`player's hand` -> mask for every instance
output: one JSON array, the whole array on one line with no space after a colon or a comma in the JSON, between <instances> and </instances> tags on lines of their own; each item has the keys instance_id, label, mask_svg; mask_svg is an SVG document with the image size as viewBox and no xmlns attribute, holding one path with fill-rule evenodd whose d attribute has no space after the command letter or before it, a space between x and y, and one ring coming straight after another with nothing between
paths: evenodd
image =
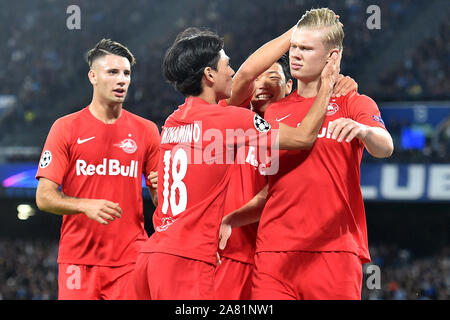
<instances>
[{"instance_id":1,"label":"player's hand","mask_svg":"<svg viewBox=\"0 0 450 320\"><path fill-rule=\"evenodd\" d=\"M226 246L228 240L231 235L232 231L232 229L231 225L227 223L225 219L223 219L221 225L220 224L219 237L219 248L220 250L224 250Z\"/></svg>"},{"instance_id":2,"label":"player's hand","mask_svg":"<svg viewBox=\"0 0 450 320\"><path fill-rule=\"evenodd\" d=\"M333 121L330 126L329 130L331 134L331 138L337 140L339 142L345 141L349 143L356 137L362 140L367 136L368 128L367 126L359 123L351 119L347 118L340 118Z\"/></svg>"},{"instance_id":3,"label":"player's hand","mask_svg":"<svg viewBox=\"0 0 450 320\"><path fill-rule=\"evenodd\" d=\"M341 52L333 52L331 56L327 61L325 66L321 74L321 81L323 86L326 86L326 89L332 92L335 84L337 82L338 76L340 72L340 63L342 55Z\"/></svg>"},{"instance_id":4,"label":"player's hand","mask_svg":"<svg viewBox=\"0 0 450 320\"><path fill-rule=\"evenodd\" d=\"M337 97L344 96L351 92L351 91L356 90L358 89L358 85L354 79L348 76L345 76L341 74L339 74L337 80L337 81L334 87L332 97Z\"/></svg>"},{"instance_id":5,"label":"player's hand","mask_svg":"<svg viewBox=\"0 0 450 320\"><path fill-rule=\"evenodd\" d=\"M158 178L158 172L151 171L147 178L150 181L152 188L156 189L157 188Z\"/></svg>"},{"instance_id":6,"label":"player's hand","mask_svg":"<svg viewBox=\"0 0 450 320\"><path fill-rule=\"evenodd\" d=\"M221 260L220 257L219 252L216 252L216 257L217 265L220 265L221 264Z\"/></svg>"},{"instance_id":7,"label":"player's hand","mask_svg":"<svg viewBox=\"0 0 450 320\"><path fill-rule=\"evenodd\" d=\"M88 199L83 202L81 209L81 213L82 211L87 217L104 225L108 225L112 221L116 219L121 217L122 211L118 203L115 203L107 200L101 199Z\"/></svg>"}]
</instances>

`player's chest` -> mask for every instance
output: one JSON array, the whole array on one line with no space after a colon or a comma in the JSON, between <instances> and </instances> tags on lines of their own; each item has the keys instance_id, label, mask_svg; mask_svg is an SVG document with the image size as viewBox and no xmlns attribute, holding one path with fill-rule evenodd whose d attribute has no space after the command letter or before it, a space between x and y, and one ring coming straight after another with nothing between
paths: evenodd
<instances>
[{"instance_id":1,"label":"player's chest","mask_svg":"<svg viewBox=\"0 0 450 320\"><path fill-rule=\"evenodd\" d=\"M333 120L334 121L341 118L353 118L348 112L344 101L337 99L331 99L327 107L325 117L319 129L314 148L319 149L336 150L340 151L351 146L348 144L339 143L336 139L333 139L332 130L331 132ZM298 127L302 125L309 110L312 105L313 104L299 108L292 107L284 112L277 112L276 120L292 127Z\"/></svg>"},{"instance_id":2,"label":"player's chest","mask_svg":"<svg viewBox=\"0 0 450 320\"><path fill-rule=\"evenodd\" d=\"M101 128L91 127L85 127L78 130L73 134L70 149L70 158L74 160L82 160L90 162L100 162L105 159L109 160L112 159L139 160L143 155L145 150L143 135L134 128L111 128L106 126Z\"/></svg>"}]
</instances>

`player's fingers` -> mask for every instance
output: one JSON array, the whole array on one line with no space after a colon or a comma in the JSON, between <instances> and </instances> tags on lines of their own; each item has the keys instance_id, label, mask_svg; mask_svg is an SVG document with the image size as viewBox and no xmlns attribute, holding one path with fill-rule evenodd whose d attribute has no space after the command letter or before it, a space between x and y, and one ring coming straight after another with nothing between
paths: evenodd
<instances>
[{"instance_id":1,"label":"player's fingers","mask_svg":"<svg viewBox=\"0 0 450 320\"><path fill-rule=\"evenodd\" d=\"M356 136L358 132L358 131L356 128L352 130L351 131L347 136L345 140L348 143L350 143Z\"/></svg>"},{"instance_id":2,"label":"player's fingers","mask_svg":"<svg viewBox=\"0 0 450 320\"><path fill-rule=\"evenodd\" d=\"M122 214L122 210L119 205L119 203L115 203L110 201L106 201L105 203L106 207L110 208L114 210L120 214Z\"/></svg>"},{"instance_id":3,"label":"player's fingers","mask_svg":"<svg viewBox=\"0 0 450 320\"><path fill-rule=\"evenodd\" d=\"M117 210L117 208L109 206L103 206L100 210L103 212L107 213L114 216L115 217L119 218L121 217L121 213Z\"/></svg>"},{"instance_id":4,"label":"player's fingers","mask_svg":"<svg viewBox=\"0 0 450 320\"><path fill-rule=\"evenodd\" d=\"M94 220L98 222L103 225L107 225L110 223L99 216L97 215Z\"/></svg>"},{"instance_id":5,"label":"player's fingers","mask_svg":"<svg viewBox=\"0 0 450 320\"><path fill-rule=\"evenodd\" d=\"M220 250L224 250L226 246L227 242L227 239L226 238L222 236L220 239L219 244L219 248Z\"/></svg>"},{"instance_id":6,"label":"player's fingers","mask_svg":"<svg viewBox=\"0 0 450 320\"><path fill-rule=\"evenodd\" d=\"M351 90L348 89L352 88L354 81L353 79L347 76L348 77L344 77L340 83L339 91L336 92L337 97L344 96Z\"/></svg>"},{"instance_id":7,"label":"player's fingers","mask_svg":"<svg viewBox=\"0 0 450 320\"><path fill-rule=\"evenodd\" d=\"M219 253L217 251L216 255L217 263L219 266L221 263L221 261Z\"/></svg>"},{"instance_id":8,"label":"player's fingers","mask_svg":"<svg viewBox=\"0 0 450 320\"><path fill-rule=\"evenodd\" d=\"M345 125L346 121L345 119L338 119L334 121L333 121L332 125L331 125L329 130L332 135L331 136L332 139L337 139L337 138Z\"/></svg>"},{"instance_id":9,"label":"player's fingers","mask_svg":"<svg viewBox=\"0 0 450 320\"><path fill-rule=\"evenodd\" d=\"M337 80L335 86L334 85L332 96L335 97L335 96L339 97L339 93L342 91L343 83L344 79L345 81L345 77L341 74L339 74L337 78Z\"/></svg>"},{"instance_id":10,"label":"player's fingers","mask_svg":"<svg viewBox=\"0 0 450 320\"><path fill-rule=\"evenodd\" d=\"M358 85L354 79L350 78L350 80L343 89L342 92L344 96L351 92L351 91L356 90L357 92L358 88Z\"/></svg>"},{"instance_id":11,"label":"player's fingers","mask_svg":"<svg viewBox=\"0 0 450 320\"><path fill-rule=\"evenodd\" d=\"M107 220L112 220L116 219L113 217L119 218L121 217L120 213L113 209L108 207L105 207L101 209L101 212L108 215L109 218L110 216L112 219L107 218L109 219Z\"/></svg>"},{"instance_id":12,"label":"player's fingers","mask_svg":"<svg viewBox=\"0 0 450 320\"><path fill-rule=\"evenodd\" d=\"M354 124L350 122L348 122L345 127L344 126L340 133L337 139L338 142L342 142L347 136L354 128Z\"/></svg>"},{"instance_id":13,"label":"player's fingers","mask_svg":"<svg viewBox=\"0 0 450 320\"><path fill-rule=\"evenodd\" d=\"M231 235L231 227L226 226L222 226L220 231L219 240L219 248L220 250L224 250L226 246L228 240Z\"/></svg>"},{"instance_id":14,"label":"player's fingers","mask_svg":"<svg viewBox=\"0 0 450 320\"><path fill-rule=\"evenodd\" d=\"M337 74L341 73L340 72L340 66L342 55L342 53L340 52L336 54L336 57L334 62L335 68L336 75Z\"/></svg>"},{"instance_id":15,"label":"player's fingers","mask_svg":"<svg viewBox=\"0 0 450 320\"><path fill-rule=\"evenodd\" d=\"M153 171L151 171L147 178L153 183L157 182L158 177L158 173Z\"/></svg>"},{"instance_id":16,"label":"player's fingers","mask_svg":"<svg viewBox=\"0 0 450 320\"><path fill-rule=\"evenodd\" d=\"M348 121L348 119L343 117L337 119L336 120L330 121L329 125L329 129L330 133L334 131L335 128L339 125L340 125L346 121Z\"/></svg>"}]
</instances>

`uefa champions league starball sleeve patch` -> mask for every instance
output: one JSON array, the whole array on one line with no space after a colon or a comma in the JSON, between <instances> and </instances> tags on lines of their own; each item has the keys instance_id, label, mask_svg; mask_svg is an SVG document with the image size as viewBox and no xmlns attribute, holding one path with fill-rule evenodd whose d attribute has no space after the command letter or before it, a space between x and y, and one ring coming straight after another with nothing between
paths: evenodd
<instances>
[{"instance_id":1,"label":"uefa champions league starball sleeve patch","mask_svg":"<svg viewBox=\"0 0 450 320\"><path fill-rule=\"evenodd\" d=\"M45 168L51 163L52 159L52 155L50 151L49 150L45 150L42 155L39 163L39 167L43 169L44 168Z\"/></svg>"},{"instance_id":2,"label":"uefa champions league starball sleeve patch","mask_svg":"<svg viewBox=\"0 0 450 320\"><path fill-rule=\"evenodd\" d=\"M260 132L266 132L270 130L271 129L271 125L265 120L260 116L257 114L255 114L254 117L254 125L256 129Z\"/></svg>"}]
</instances>

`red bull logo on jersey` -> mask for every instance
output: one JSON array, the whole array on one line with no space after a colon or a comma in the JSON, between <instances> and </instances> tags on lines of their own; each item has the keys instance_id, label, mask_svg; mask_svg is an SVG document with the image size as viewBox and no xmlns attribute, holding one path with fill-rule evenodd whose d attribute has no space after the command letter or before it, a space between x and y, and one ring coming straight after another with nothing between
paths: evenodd
<instances>
[{"instance_id":1,"label":"red bull logo on jersey","mask_svg":"<svg viewBox=\"0 0 450 320\"><path fill-rule=\"evenodd\" d=\"M339 110L339 106L336 103L332 102L331 104L330 102L327 108L327 112L326 115L329 116L333 115Z\"/></svg>"},{"instance_id":2,"label":"red bull logo on jersey","mask_svg":"<svg viewBox=\"0 0 450 320\"><path fill-rule=\"evenodd\" d=\"M83 175L86 176L92 176L96 174L100 176L118 176L120 175L125 177L138 178L138 161L132 160L131 161L130 165L125 165L121 164L119 160L113 159L108 159L104 158L101 164L95 165L93 164L89 164L85 161L80 159L76 160L76 175L79 176Z\"/></svg>"},{"instance_id":3,"label":"red bull logo on jersey","mask_svg":"<svg viewBox=\"0 0 450 320\"><path fill-rule=\"evenodd\" d=\"M128 138L123 140L118 144L114 144L115 147L119 147L120 148L125 152L129 154L133 154L137 149L137 145L135 141L132 139Z\"/></svg>"}]
</instances>

